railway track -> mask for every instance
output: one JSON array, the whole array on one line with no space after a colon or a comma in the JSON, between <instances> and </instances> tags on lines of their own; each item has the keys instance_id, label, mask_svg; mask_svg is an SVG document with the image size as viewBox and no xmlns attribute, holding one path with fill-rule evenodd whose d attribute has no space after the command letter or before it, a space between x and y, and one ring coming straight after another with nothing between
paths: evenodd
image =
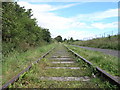
<instances>
[{"instance_id":1,"label":"railway track","mask_svg":"<svg viewBox=\"0 0 120 90\"><path fill-rule=\"evenodd\" d=\"M87 60L76 53L70 49L60 44L54 50L54 48L45 54L43 56L33 63L37 65L31 65L21 72L16 76L9 81L4 85L3 84L2 89L6 89L7 88L11 85L12 88L103 88L120 87L120 82L116 79L98 67L92 67L92 63ZM21 80L19 80L19 77L25 73L26 72L27 72ZM32 67L34 68L31 68Z\"/></svg>"}]
</instances>

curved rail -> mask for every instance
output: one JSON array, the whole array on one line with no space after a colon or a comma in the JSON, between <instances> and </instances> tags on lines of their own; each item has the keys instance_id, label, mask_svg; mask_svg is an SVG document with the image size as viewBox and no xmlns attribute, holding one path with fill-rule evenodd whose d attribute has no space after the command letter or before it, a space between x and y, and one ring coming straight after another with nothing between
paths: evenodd
<instances>
[{"instance_id":1,"label":"curved rail","mask_svg":"<svg viewBox=\"0 0 120 90\"><path fill-rule=\"evenodd\" d=\"M100 73L98 74L102 74L100 75L106 78L112 83L120 87L120 81L116 79L111 75L106 72L98 67L95 67L95 69ZM88 65L93 66L93 64L78 54L66 46L64 44L64 46L76 56L81 59L88 64Z\"/></svg>"},{"instance_id":2,"label":"curved rail","mask_svg":"<svg viewBox=\"0 0 120 90\"><path fill-rule=\"evenodd\" d=\"M29 70L31 70L29 69L33 66L32 65L37 63L43 58L51 52L55 47L53 48L46 53L37 60L30 65L18 74L10 80L5 84L2 86L2 90L4 90L8 88L9 86L10 85L14 83L14 82L18 80L21 75Z\"/></svg>"}]
</instances>

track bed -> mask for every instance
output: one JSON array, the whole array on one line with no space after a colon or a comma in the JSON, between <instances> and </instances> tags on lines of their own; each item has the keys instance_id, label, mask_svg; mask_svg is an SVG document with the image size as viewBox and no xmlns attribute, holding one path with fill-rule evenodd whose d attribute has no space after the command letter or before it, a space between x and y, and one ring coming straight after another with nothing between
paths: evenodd
<instances>
[{"instance_id":1,"label":"track bed","mask_svg":"<svg viewBox=\"0 0 120 90\"><path fill-rule=\"evenodd\" d=\"M116 88L115 86L110 84L109 82L102 79L103 78L98 78L98 77L94 75L93 71L94 70L90 67L84 62L80 59L77 58L71 53L61 44L56 48L48 55L40 61L37 63L39 64L33 65L34 66L30 69L31 70L26 73L16 82L12 85L10 86L13 88Z\"/></svg>"}]
</instances>

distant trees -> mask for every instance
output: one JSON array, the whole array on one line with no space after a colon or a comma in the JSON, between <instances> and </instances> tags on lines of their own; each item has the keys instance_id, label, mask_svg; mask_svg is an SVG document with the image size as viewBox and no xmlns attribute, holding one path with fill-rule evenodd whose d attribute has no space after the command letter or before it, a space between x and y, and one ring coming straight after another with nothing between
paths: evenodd
<instances>
[{"instance_id":1,"label":"distant trees","mask_svg":"<svg viewBox=\"0 0 120 90\"><path fill-rule=\"evenodd\" d=\"M67 41L66 37L63 41L65 41L63 42Z\"/></svg>"},{"instance_id":2,"label":"distant trees","mask_svg":"<svg viewBox=\"0 0 120 90\"><path fill-rule=\"evenodd\" d=\"M62 37L60 35L54 38L54 39L59 42L62 42Z\"/></svg>"},{"instance_id":3,"label":"distant trees","mask_svg":"<svg viewBox=\"0 0 120 90\"><path fill-rule=\"evenodd\" d=\"M51 36L49 30L49 29L42 28L37 25L37 22L35 18L31 18L32 16L32 11L31 9L25 10L24 7L20 7L16 2L12 3L14 2L3 2L2 5L2 39L3 43L2 44L3 50L3 54L6 54L12 51L16 50L21 51L25 51L31 47L35 47L37 46L44 45L46 43L50 43L51 41Z\"/></svg>"},{"instance_id":4,"label":"distant trees","mask_svg":"<svg viewBox=\"0 0 120 90\"><path fill-rule=\"evenodd\" d=\"M73 39L73 37L70 37L70 39L65 39L67 38L62 39L62 38L59 34L58 36L53 39L56 40L58 42L63 42L71 44L72 42L79 41L78 39L76 40Z\"/></svg>"},{"instance_id":5,"label":"distant trees","mask_svg":"<svg viewBox=\"0 0 120 90\"><path fill-rule=\"evenodd\" d=\"M72 37L70 38L70 42L73 42L74 41Z\"/></svg>"},{"instance_id":6,"label":"distant trees","mask_svg":"<svg viewBox=\"0 0 120 90\"><path fill-rule=\"evenodd\" d=\"M66 39L66 37L63 41L66 43L72 44L71 43L77 40L72 39L74 38L73 37L69 38L71 39Z\"/></svg>"}]
</instances>

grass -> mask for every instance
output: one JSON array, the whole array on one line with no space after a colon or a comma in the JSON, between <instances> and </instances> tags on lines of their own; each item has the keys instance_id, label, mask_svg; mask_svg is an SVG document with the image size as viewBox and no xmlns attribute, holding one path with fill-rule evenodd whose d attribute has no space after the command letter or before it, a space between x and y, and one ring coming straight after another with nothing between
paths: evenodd
<instances>
[{"instance_id":1,"label":"grass","mask_svg":"<svg viewBox=\"0 0 120 90\"><path fill-rule=\"evenodd\" d=\"M80 67L80 70L76 70L60 69L46 69L45 67L55 66L54 65L57 67L58 65L51 63L53 60L51 59L50 61L49 56L50 58L53 54L54 56L54 52L53 50L52 54L48 54L50 55L40 61L31 68L30 71L29 71L22 76L22 78L21 78L16 82L12 85L9 87L13 88L17 88L15 87L20 88L109 88L107 87L112 88L116 88L116 86L112 85L108 82L107 81L103 81L99 78L93 78L92 73L93 73L91 69L93 68L88 67L88 65L84 62L81 60L77 58L73 59L76 60L76 63L74 63L75 68L76 67ZM40 77L45 77L45 76L49 77L53 76L52 77L56 76L57 77L63 77L68 76L66 77L73 76L79 77L82 76L88 76L90 77L90 81L85 82L81 81L60 81L44 80L40 80ZM66 49L62 47L64 46L59 46L54 50L59 50L64 49ZM62 64L59 66L63 66L63 67L67 65L69 66L72 64ZM64 53L63 55L65 55Z\"/></svg>"},{"instance_id":2,"label":"grass","mask_svg":"<svg viewBox=\"0 0 120 90\"><path fill-rule=\"evenodd\" d=\"M39 64L34 65L32 69L28 72L26 73L22 79L20 79L11 86L11 88L17 88L15 87L20 88L109 88L107 87L111 88L115 88L117 87L113 86L108 82L104 81L104 82L102 81L98 78L90 78L92 79L88 82L76 81L64 81L66 82L60 81L44 80L40 80L40 77L43 76L58 76L56 77L63 76L61 77L68 76L82 76L84 75L93 77L91 75L92 73L89 67L85 67L83 68L79 71L75 70L76 71L61 69L57 70L53 69L46 70L45 67L48 66L48 62L44 61L44 58L43 60L38 63Z\"/></svg>"},{"instance_id":3,"label":"grass","mask_svg":"<svg viewBox=\"0 0 120 90\"><path fill-rule=\"evenodd\" d=\"M118 70L120 64L118 64L118 58L113 56L107 55L97 51L93 51L81 48L68 45L68 47L74 51L79 54L83 57L87 59L89 61L93 63L94 65L99 67L104 70L108 73L114 76L120 76L120 74Z\"/></svg>"},{"instance_id":4,"label":"grass","mask_svg":"<svg viewBox=\"0 0 120 90\"><path fill-rule=\"evenodd\" d=\"M2 86L2 64L0 60L0 86Z\"/></svg>"},{"instance_id":5,"label":"grass","mask_svg":"<svg viewBox=\"0 0 120 90\"><path fill-rule=\"evenodd\" d=\"M3 57L2 68L2 75L3 77L2 84L4 84L14 76L17 75L17 74L28 66L39 58L45 53L49 50L52 49L53 46L54 48L55 44L50 44L50 45L39 47L26 51L28 52L24 52L20 53L16 52L11 53L8 57Z\"/></svg>"},{"instance_id":6,"label":"grass","mask_svg":"<svg viewBox=\"0 0 120 90\"><path fill-rule=\"evenodd\" d=\"M99 48L109 49L120 50L119 39L120 41L120 35L114 35L116 36L111 36L103 38L94 39L85 41L76 41L70 44L72 44L82 46L92 47Z\"/></svg>"}]
</instances>

